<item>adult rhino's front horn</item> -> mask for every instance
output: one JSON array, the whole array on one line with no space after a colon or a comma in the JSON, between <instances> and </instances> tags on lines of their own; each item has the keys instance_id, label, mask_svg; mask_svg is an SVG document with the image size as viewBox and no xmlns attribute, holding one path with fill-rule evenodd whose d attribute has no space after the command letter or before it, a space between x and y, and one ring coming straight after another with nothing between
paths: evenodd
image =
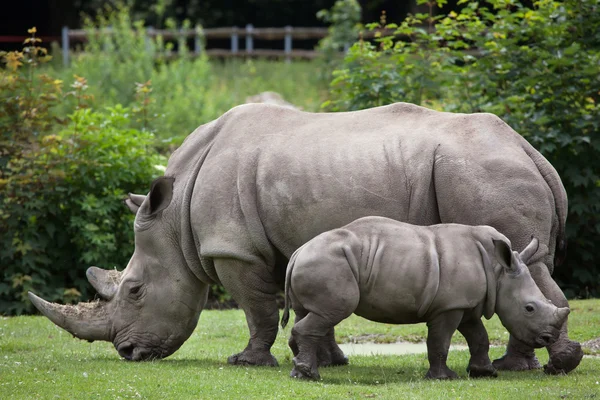
<instances>
[{"instance_id":1,"label":"adult rhino's front horn","mask_svg":"<svg viewBox=\"0 0 600 400\"><path fill-rule=\"evenodd\" d=\"M27 296L37 309L54 323L60 327L66 330L78 338L90 341L98 340L105 341L110 341L110 323L107 310L107 302L103 301L86 302L82 302L76 305L64 305L47 302L30 291ZM117 271L104 270L94 267L88 269L86 274L91 284L105 300L109 300L113 298L116 292L120 278L121 273Z\"/></svg>"},{"instance_id":2,"label":"adult rhino's front horn","mask_svg":"<svg viewBox=\"0 0 600 400\"><path fill-rule=\"evenodd\" d=\"M48 302L37 296L30 291L27 295L36 308L58 326L66 330L78 338L90 341L99 340L106 341L110 341L110 336L109 334L110 326L106 309L106 303L101 301L85 303L80 303L77 305L64 305Z\"/></svg>"}]
</instances>

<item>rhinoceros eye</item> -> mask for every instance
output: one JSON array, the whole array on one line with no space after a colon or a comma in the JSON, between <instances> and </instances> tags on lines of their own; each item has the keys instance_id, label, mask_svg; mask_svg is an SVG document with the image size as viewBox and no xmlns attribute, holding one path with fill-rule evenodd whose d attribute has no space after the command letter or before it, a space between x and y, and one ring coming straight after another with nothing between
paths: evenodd
<instances>
[{"instance_id":1,"label":"rhinoceros eye","mask_svg":"<svg viewBox=\"0 0 600 400\"><path fill-rule=\"evenodd\" d=\"M526 304L525 309L528 313L532 313L535 309L532 305L527 305Z\"/></svg>"},{"instance_id":2,"label":"rhinoceros eye","mask_svg":"<svg viewBox=\"0 0 600 400\"><path fill-rule=\"evenodd\" d=\"M132 285L129 289L129 294L132 298L137 299L143 294L143 284L134 284L136 285Z\"/></svg>"}]
</instances>

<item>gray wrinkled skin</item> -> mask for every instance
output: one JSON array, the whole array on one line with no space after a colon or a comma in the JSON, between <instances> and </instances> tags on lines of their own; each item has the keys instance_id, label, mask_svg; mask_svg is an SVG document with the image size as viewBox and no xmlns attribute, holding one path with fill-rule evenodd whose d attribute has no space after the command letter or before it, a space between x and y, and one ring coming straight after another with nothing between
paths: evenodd
<instances>
[{"instance_id":1,"label":"gray wrinkled skin","mask_svg":"<svg viewBox=\"0 0 600 400\"><path fill-rule=\"evenodd\" d=\"M135 224L135 253L126 269L117 281L100 282L105 275L92 270L92 283L106 302L92 312L76 313L30 295L34 304L54 322L83 339L111 340L124 357L137 360L170 355L191 334L204 304L209 283L221 283L245 311L251 337L245 350L228 358L232 364L277 365L269 350L278 332L279 315L275 295L282 289L288 259L296 249L320 233L343 226L362 216L383 216L417 225L451 223L493 226L510 239L514 249L522 251L533 236L539 239L539 248L527 265L543 294L561 308L568 305L563 293L551 278L556 248L563 249L567 202L565 191L555 170L539 153L500 119L490 114L445 114L402 102L358 112L312 114L271 105L253 104L239 106L193 132L170 158L164 177L155 181L148 196L131 195L125 203L137 214ZM576 367L582 355L579 344L568 340L566 322L559 338L550 348L549 372L567 372ZM498 368L523 369L539 367L531 347L512 338L506 356L498 361ZM344 364L345 358L335 343L332 332L319 350L322 365Z\"/></svg>"},{"instance_id":2,"label":"gray wrinkled skin","mask_svg":"<svg viewBox=\"0 0 600 400\"><path fill-rule=\"evenodd\" d=\"M533 280L525 264L538 248L538 242L535 238L520 255L512 251L508 239L491 227L444 224L425 227L412 225L381 217L364 217L341 228L321 234L304 245L293 254L288 265L285 288L286 304L282 321L284 328L288 321L290 302L297 316L289 343L294 354L292 378L320 379L318 355L319 345L339 322L354 313L370 320L395 324L428 323L427 349L430 366L425 378L450 379L458 377L446 364L451 337L457 329L466 337L471 355L467 370L472 377L497 376L488 355L489 343L487 333L481 322L482 315L489 319L495 312L512 335L532 347L545 347L556 341L569 312L569 308L558 308L545 298Z\"/></svg>"}]
</instances>

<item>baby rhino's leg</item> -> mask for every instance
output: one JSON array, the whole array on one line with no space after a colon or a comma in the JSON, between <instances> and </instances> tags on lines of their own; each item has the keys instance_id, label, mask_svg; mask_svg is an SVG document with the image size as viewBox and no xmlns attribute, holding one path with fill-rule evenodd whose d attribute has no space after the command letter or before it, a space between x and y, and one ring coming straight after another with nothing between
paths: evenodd
<instances>
[{"instance_id":1,"label":"baby rhino's leg","mask_svg":"<svg viewBox=\"0 0 600 400\"><path fill-rule=\"evenodd\" d=\"M471 356L467 369L470 377L497 377L496 369L493 367L488 355L489 347L489 341L487 332L480 318L466 316L458 327L459 332L466 338L469 348Z\"/></svg>"},{"instance_id":2,"label":"baby rhino's leg","mask_svg":"<svg viewBox=\"0 0 600 400\"><path fill-rule=\"evenodd\" d=\"M455 310L442 313L431 320L427 322L428 330L427 345L430 368L425 377L429 379L454 379L458 377L456 373L448 368L446 364L451 338L453 334L459 325L462 319L464 314L462 310Z\"/></svg>"},{"instance_id":3,"label":"baby rhino's leg","mask_svg":"<svg viewBox=\"0 0 600 400\"><path fill-rule=\"evenodd\" d=\"M358 284L345 256L341 246L330 245L322 241L312 246L306 246L298 256L292 268L290 286L290 296L294 310L299 317L292 330L292 337L290 341L290 346L295 355L294 360L294 369L291 375L299 378L320 379L318 370L319 362L326 364L328 360L319 360L318 353L326 348L332 348L334 326L353 313L359 303L359 289ZM344 354L340 352L338 357L341 361Z\"/></svg>"}]
</instances>

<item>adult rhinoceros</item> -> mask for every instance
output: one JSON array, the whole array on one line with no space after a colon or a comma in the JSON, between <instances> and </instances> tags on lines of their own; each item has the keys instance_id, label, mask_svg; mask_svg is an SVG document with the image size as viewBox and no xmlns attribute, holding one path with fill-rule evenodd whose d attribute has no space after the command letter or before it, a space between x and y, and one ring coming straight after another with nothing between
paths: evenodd
<instances>
[{"instance_id":1,"label":"adult rhinoceros","mask_svg":"<svg viewBox=\"0 0 600 400\"><path fill-rule=\"evenodd\" d=\"M347 224L361 216L378 215L418 225L452 223L493 226L507 236L516 250L522 251L534 235L541 244L527 266L544 295L561 308L568 305L563 293L551 278L556 256L565 248L566 193L555 170L534 148L496 116L488 114L454 114L434 111L410 104L401 103L356 112L313 114L270 105L252 104L234 108L215 121L197 128L171 156L164 176L154 181L148 196L132 195L126 202L135 212L135 252L121 275L94 268L88 269L87 277L105 301L74 306L60 306L29 295L35 306L55 323L82 339L112 341L121 356L133 360L166 357L178 349L194 330L212 282L221 283L245 311L251 337L245 350L228 358L232 364L276 365L270 350L278 331L278 311L275 295L282 289L288 257L300 246L322 232ZM559 340L549 347L550 359L546 370L551 373L573 370L582 358L581 345L568 339L566 322ZM505 357L495 361L496 368L517 370L540 367L532 349L511 337ZM333 339L319 349L321 365L345 363Z\"/></svg>"}]
</instances>

